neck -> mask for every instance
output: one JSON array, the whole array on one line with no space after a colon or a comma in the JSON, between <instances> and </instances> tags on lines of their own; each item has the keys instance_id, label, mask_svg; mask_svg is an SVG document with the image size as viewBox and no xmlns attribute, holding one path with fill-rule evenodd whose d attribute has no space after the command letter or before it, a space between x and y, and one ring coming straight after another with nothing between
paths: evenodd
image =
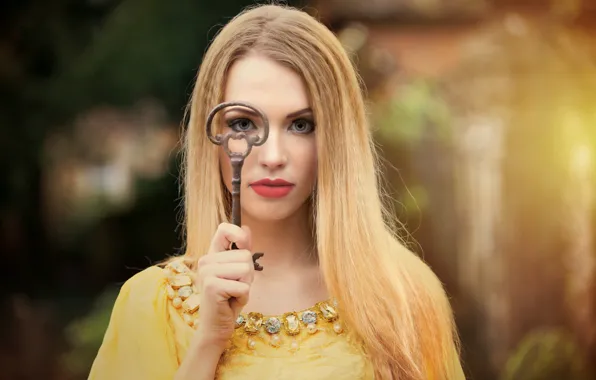
<instances>
[{"instance_id":1,"label":"neck","mask_svg":"<svg viewBox=\"0 0 596 380\"><path fill-rule=\"evenodd\" d=\"M287 219L271 221L266 221L242 214L243 224L248 226L251 230L252 252L262 252L266 254L258 261L265 268L264 272L272 273L292 269L315 267L318 263L312 229L309 220L309 205L304 205L300 210Z\"/></svg>"}]
</instances>

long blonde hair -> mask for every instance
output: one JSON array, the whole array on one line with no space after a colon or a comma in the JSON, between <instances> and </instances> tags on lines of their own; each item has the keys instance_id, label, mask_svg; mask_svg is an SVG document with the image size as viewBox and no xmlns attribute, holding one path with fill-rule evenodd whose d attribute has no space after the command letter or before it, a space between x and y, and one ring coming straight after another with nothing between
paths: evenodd
<instances>
[{"instance_id":1,"label":"long blonde hair","mask_svg":"<svg viewBox=\"0 0 596 380\"><path fill-rule=\"evenodd\" d=\"M184 140L184 157L186 256L194 260L206 252L213 234L220 223L228 220L229 203L220 179L217 150L206 138L204 127L208 112L223 99L226 75L232 63L250 52L262 54L292 69L304 78L317 124L318 171L317 191L313 201L316 241L320 265L329 293L338 300L344 320L362 343L373 365L377 379L451 379L457 354L451 309L440 283L427 266L401 244L383 206L377 181L378 167L373 141L367 120L359 79L347 54L333 33L307 13L286 6L264 5L249 9L234 18L219 32L204 57L189 106L189 118Z\"/></svg>"}]
</instances>

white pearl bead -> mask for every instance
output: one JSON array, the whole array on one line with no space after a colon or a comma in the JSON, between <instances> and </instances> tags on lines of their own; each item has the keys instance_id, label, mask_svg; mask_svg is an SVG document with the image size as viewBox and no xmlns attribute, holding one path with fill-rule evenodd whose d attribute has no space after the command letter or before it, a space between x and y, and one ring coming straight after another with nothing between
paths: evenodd
<instances>
[{"instance_id":1,"label":"white pearl bead","mask_svg":"<svg viewBox=\"0 0 596 380\"><path fill-rule=\"evenodd\" d=\"M173 306L176 308L180 308L182 304L182 299L179 297L177 297L173 299Z\"/></svg>"},{"instance_id":2,"label":"white pearl bead","mask_svg":"<svg viewBox=\"0 0 596 380\"><path fill-rule=\"evenodd\" d=\"M335 332L338 333L338 334L343 332L343 328L341 324L342 323L337 322L335 323L334 323L333 327Z\"/></svg>"},{"instance_id":3,"label":"white pearl bead","mask_svg":"<svg viewBox=\"0 0 596 380\"><path fill-rule=\"evenodd\" d=\"M280 344L280 339L279 335L276 334L271 336L271 345L275 347L278 347Z\"/></svg>"}]
</instances>

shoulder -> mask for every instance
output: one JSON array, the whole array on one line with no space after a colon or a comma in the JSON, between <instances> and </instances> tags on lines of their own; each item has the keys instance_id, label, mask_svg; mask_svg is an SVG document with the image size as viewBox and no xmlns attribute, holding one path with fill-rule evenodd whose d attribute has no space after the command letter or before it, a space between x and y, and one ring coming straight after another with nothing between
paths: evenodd
<instances>
[{"instance_id":1,"label":"shoulder","mask_svg":"<svg viewBox=\"0 0 596 380\"><path fill-rule=\"evenodd\" d=\"M156 305L162 304L166 297L165 286L167 279L164 269L158 266L151 266L137 273L128 279L122 286L120 290L114 306L114 313L127 314L130 312L137 313L143 313L144 310L154 309Z\"/></svg>"},{"instance_id":2,"label":"shoulder","mask_svg":"<svg viewBox=\"0 0 596 380\"><path fill-rule=\"evenodd\" d=\"M152 266L138 273L125 282L116 301L115 309L124 309L128 311L122 314L139 313L146 315L150 313L153 317L165 317L171 320L172 315L179 315L173 319L181 321L190 326L195 326L198 317L197 313L200 299L194 280L195 275L183 257L176 257L161 266Z\"/></svg>"},{"instance_id":3,"label":"shoulder","mask_svg":"<svg viewBox=\"0 0 596 380\"><path fill-rule=\"evenodd\" d=\"M123 285L121 289L121 294L125 293L128 295L141 296L145 294L152 293L152 291L156 291L165 285L166 277L164 269L158 266L151 266L139 272L128 279Z\"/></svg>"}]
</instances>

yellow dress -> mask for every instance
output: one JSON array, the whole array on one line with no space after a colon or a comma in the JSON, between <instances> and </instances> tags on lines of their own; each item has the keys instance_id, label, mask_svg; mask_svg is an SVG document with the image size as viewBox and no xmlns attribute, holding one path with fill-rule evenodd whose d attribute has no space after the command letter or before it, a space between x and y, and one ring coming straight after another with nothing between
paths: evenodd
<instances>
[{"instance_id":1,"label":"yellow dress","mask_svg":"<svg viewBox=\"0 0 596 380\"><path fill-rule=\"evenodd\" d=\"M104 340L91 369L89 380L172 380L177 369L184 358L196 325L198 309L198 294L186 267L180 261L169 264L166 268L151 267L134 276L124 284L116 301ZM374 379L373 369L361 346L352 340L349 333L345 329L332 301L321 302L309 309L277 316L263 316L257 313L242 314L239 318L230 346L223 354L219 364L216 379L221 380L255 380L270 379L285 380L296 379L321 380L336 379L351 380Z\"/></svg>"}]
</instances>

